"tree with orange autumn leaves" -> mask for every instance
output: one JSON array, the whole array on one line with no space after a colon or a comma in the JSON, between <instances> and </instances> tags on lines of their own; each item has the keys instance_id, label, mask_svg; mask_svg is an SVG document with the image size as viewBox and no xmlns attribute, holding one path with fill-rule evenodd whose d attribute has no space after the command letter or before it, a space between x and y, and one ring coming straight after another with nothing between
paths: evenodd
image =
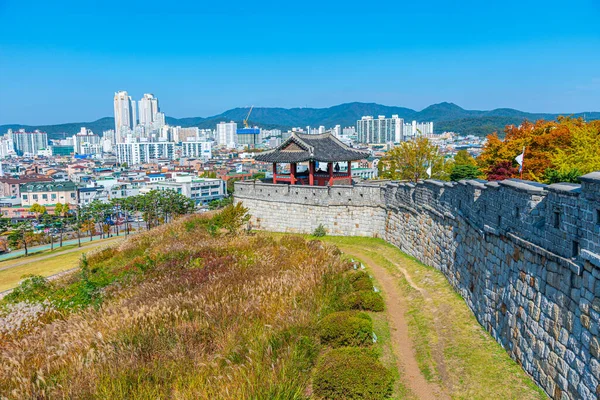
<instances>
[{"instance_id":1,"label":"tree with orange autumn leaves","mask_svg":"<svg viewBox=\"0 0 600 400\"><path fill-rule=\"evenodd\" d=\"M519 177L518 168L515 158L525 149L523 179L551 183L562 180L566 181L575 180L577 176L600 169L600 121L585 122L582 118L559 117L557 121L551 121L539 120L534 123L526 121L519 126L507 126L505 130L506 136L502 141L496 133L488 136L486 144L482 153L477 160L478 165L491 179L497 179L497 172L500 166L514 166L507 177Z\"/></svg>"}]
</instances>

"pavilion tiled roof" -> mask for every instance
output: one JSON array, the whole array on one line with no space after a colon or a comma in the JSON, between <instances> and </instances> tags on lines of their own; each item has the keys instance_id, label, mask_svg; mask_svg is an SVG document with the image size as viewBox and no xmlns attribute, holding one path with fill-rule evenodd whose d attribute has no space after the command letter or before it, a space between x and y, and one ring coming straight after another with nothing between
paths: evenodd
<instances>
[{"instance_id":1,"label":"pavilion tiled roof","mask_svg":"<svg viewBox=\"0 0 600 400\"><path fill-rule=\"evenodd\" d=\"M275 149L255 155L255 160L259 161L277 163L294 163L310 161L327 162L332 162L353 161L367 158L370 154L369 152L355 149L345 144L339 140L329 132L316 135L295 133Z\"/></svg>"}]
</instances>

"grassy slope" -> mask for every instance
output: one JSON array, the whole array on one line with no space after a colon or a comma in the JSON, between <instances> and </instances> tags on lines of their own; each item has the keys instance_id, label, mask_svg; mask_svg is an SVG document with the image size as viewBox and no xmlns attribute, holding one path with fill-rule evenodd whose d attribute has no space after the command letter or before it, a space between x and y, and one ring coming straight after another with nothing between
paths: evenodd
<instances>
[{"instance_id":1,"label":"grassy slope","mask_svg":"<svg viewBox=\"0 0 600 400\"><path fill-rule=\"evenodd\" d=\"M453 398L462 399L514 398L525 399L542 399L546 397L543 393L517 364L508 355L501 346L488 335L479 324L460 296L453 290L442 273L405 255L393 246L379 239L358 238L327 237L326 240L339 246L342 250L346 249L364 253L395 274L399 273L398 265L405 269L416 285L426 291L428 300L418 291L413 288L400 273L398 283L409 304L409 329L417 350L418 360L422 373L430 380L439 382L451 392Z\"/></svg>"},{"instance_id":2,"label":"grassy slope","mask_svg":"<svg viewBox=\"0 0 600 400\"><path fill-rule=\"evenodd\" d=\"M277 242L268 237L211 237L203 227L203 217L193 217L132 238L117 249L102 251L88 257L89 265L81 274L40 288L32 298L48 302L47 310L37 315L29 308L6 314L11 308L5 303L4 319L0 306L0 393L11 393L18 398L181 398L220 399L305 398L312 368L320 350L315 328L328 300L330 277L348 268L332 246L286 237ZM25 321L20 330L2 331L2 327L16 324L14 320Z\"/></svg>"}]
</instances>

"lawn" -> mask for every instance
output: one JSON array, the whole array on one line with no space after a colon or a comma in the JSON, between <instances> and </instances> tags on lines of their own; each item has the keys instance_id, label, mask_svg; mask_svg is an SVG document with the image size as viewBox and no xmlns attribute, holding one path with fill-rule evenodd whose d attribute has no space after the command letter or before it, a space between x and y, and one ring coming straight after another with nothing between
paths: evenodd
<instances>
[{"instance_id":1,"label":"lawn","mask_svg":"<svg viewBox=\"0 0 600 400\"><path fill-rule=\"evenodd\" d=\"M76 244L65 246L61 249L57 249L41 252L29 257L22 257L0 262L0 268L7 267L13 264L20 263L27 261L25 264L2 270L0 270L0 292L15 287L24 275L35 275L48 276L73 268L77 266L82 253L87 252L100 246L100 243L105 243L116 239L111 238L100 241L100 240L92 242L89 246L84 245L79 251L75 251L64 254L63 252L76 248ZM55 257L44 258L55 253Z\"/></svg>"},{"instance_id":2,"label":"lawn","mask_svg":"<svg viewBox=\"0 0 600 400\"><path fill-rule=\"evenodd\" d=\"M84 248L82 251L76 252L72 252L65 254L59 254L54 257L37 262L33 259L31 263L0 271L0 291L10 289L16 286L24 275L28 275L32 274L44 276L49 276L77 266L82 252L89 250Z\"/></svg>"},{"instance_id":3,"label":"lawn","mask_svg":"<svg viewBox=\"0 0 600 400\"><path fill-rule=\"evenodd\" d=\"M452 288L442 273L431 267L427 266L408 256L395 247L379 239L351 237L327 237L323 240L337 244L342 251L355 252L367 255L390 272L398 276L398 284L409 305L407 316L410 334L417 352L417 360L422 373L430 381L439 383L451 393L452 398L461 399L515 398L524 399L542 399L547 398L531 379L494 339L481 327L464 301ZM416 290L405 278L400 268L404 269L411 279L413 284L424 291Z\"/></svg>"}]
</instances>

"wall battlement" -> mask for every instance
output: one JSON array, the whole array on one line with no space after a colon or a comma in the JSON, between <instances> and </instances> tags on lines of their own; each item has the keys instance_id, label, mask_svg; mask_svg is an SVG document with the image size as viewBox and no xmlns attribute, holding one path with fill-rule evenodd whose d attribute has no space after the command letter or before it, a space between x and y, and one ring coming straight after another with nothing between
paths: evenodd
<instances>
[{"instance_id":1,"label":"wall battlement","mask_svg":"<svg viewBox=\"0 0 600 400\"><path fill-rule=\"evenodd\" d=\"M551 397L596 399L600 394L600 171L581 177L582 185L566 184L545 185L521 180L490 182L474 180L456 183L430 180L416 184L400 182L324 187L278 185L239 181L235 185L235 202L242 201L252 215L251 223L258 229L287 232L311 233L320 223L333 235L380 237L423 262L440 270L463 297L479 321L490 333Z\"/></svg>"}]
</instances>

